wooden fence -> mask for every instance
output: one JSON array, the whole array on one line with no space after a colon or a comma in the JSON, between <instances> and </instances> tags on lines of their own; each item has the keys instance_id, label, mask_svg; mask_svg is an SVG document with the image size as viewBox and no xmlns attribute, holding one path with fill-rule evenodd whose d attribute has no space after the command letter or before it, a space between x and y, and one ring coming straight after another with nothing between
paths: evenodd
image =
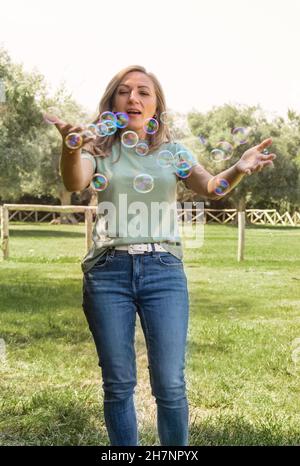
<instances>
[{"instance_id":1,"label":"wooden fence","mask_svg":"<svg viewBox=\"0 0 300 466\"><path fill-rule=\"evenodd\" d=\"M50 218L55 219L58 214L67 214L80 215L85 224L85 244L87 252L90 248L92 243L92 228L94 216L96 215L97 206L57 206L25 204L4 204L1 208L1 247L4 260L9 257L9 222L12 220L41 222ZM235 209L207 209L198 211L195 209L184 209L178 215L179 221L185 221L186 217L188 222L196 222L202 214L203 216L203 224L216 222L222 224L236 222L238 226L239 237L238 242L238 261L243 259L245 228L246 219L253 224L262 224L300 226L300 213L296 212L292 215L287 212L281 215L275 210L270 210L248 209L244 212L239 212ZM188 210L190 215L185 215Z\"/></svg>"},{"instance_id":2,"label":"wooden fence","mask_svg":"<svg viewBox=\"0 0 300 466\"><path fill-rule=\"evenodd\" d=\"M52 221L57 219L61 213L72 213L78 222L85 222L85 209L90 209L94 219L96 212L96 206L56 206L36 205L5 204L9 209L9 221L29 221L39 223L45 222L45 220ZM294 212L292 215L288 212L281 214L274 209L245 209L246 221L251 224L296 226L300 226L300 212ZM214 223L225 224L234 222L237 223L237 209L204 209L204 223ZM69 209L76 209L66 211L65 207ZM58 210L62 207L65 210ZM181 213L178 217L185 214ZM196 219L193 215L193 221Z\"/></svg>"}]
</instances>

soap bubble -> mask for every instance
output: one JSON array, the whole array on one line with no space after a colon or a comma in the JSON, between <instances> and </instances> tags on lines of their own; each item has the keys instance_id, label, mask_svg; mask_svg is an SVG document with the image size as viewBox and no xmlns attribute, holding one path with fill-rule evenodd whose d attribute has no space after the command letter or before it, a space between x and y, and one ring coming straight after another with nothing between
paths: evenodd
<instances>
[{"instance_id":1,"label":"soap bubble","mask_svg":"<svg viewBox=\"0 0 300 466\"><path fill-rule=\"evenodd\" d=\"M138 142L139 138L137 133L133 131L127 131L123 133L121 137L121 141L124 146L128 148L132 148L136 146Z\"/></svg>"},{"instance_id":2,"label":"soap bubble","mask_svg":"<svg viewBox=\"0 0 300 466\"><path fill-rule=\"evenodd\" d=\"M226 191L229 187L230 186L228 181L225 179L217 179L217 186L214 191L217 195L224 195Z\"/></svg>"},{"instance_id":3,"label":"soap bubble","mask_svg":"<svg viewBox=\"0 0 300 466\"><path fill-rule=\"evenodd\" d=\"M91 123L86 125L84 130L87 131L88 131L94 136L98 136L98 129L96 124Z\"/></svg>"},{"instance_id":4,"label":"soap bubble","mask_svg":"<svg viewBox=\"0 0 300 466\"><path fill-rule=\"evenodd\" d=\"M114 134L117 130L116 124L113 121L109 120L105 120L105 121L97 123L97 125L98 135L101 137L110 136Z\"/></svg>"},{"instance_id":5,"label":"soap bubble","mask_svg":"<svg viewBox=\"0 0 300 466\"><path fill-rule=\"evenodd\" d=\"M162 150L164 151L160 151L157 157L157 163L160 167L164 168L171 167L174 163L176 159L173 153L167 150Z\"/></svg>"},{"instance_id":6,"label":"soap bubble","mask_svg":"<svg viewBox=\"0 0 300 466\"><path fill-rule=\"evenodd\" d=\"M183 160L175 164L176 170L176 175L181 178L187 178L191 173L192 166L187 162L188 161Z\"/></svg>"},{"instance_id":7,"label":"soap bubble","mask_svg":"<svg viewBox=\"0 0 300 466\"><path fill-rule=\"evenodd\" d=\"M248 138L251 131L251 129L250 128L242 127L237 127L232 130L232 134L234 142L236 145L240 145L245 144L248 142Z\"/></svg>"},{"instance_id":8,"label":"soap bubble","mask_svg":"<svg viewBox=\"0 0 300 466\"><path fill-rule=\"evenodd\" d=\"M233 153L233 147L229 142L225 141L220 141L216 146L216 148L211 151L211 155L214 161L217 162L223 161L227 160L231 158Z\"/></svg>"},{"instance_id":9,"label":"soap bubble","mask_svg":"<svg viewBox=\"0 0 300 466\"><path fill-rule=\"evenodd\" d=\"M78 133L69 133L65 138L65 140L64 141L66 146L70 149L76 149L80 148L83 142L83 137Z\"/></svg>"},{"instance_id":10,"label":"soap bubble","mask_svg":"<svg viewBox=\"0 0 300 466\"><path fill-rule=\"evenodd\" d=\"M149 151L149 147L147 143L143 142L139 142L136 146L135 149L136 153L141 156L146 156Z\"/></svg>"},{"instance_id":11,"label":"soap bubble","mask_svg":"<svg viewBox=\"0 0 300 466\"><path fill-rule=\"evenodd\" d=\"M107 111L106 111L101 114L99 119L98 122L103 122L110 121L114 123L116 126L117 121L117 117L116 116L113 112Z\"/></svg>"},{"instance_id":12,"label":"soap bubble","mask_svg":"<svg viewBox=\"0 0 300 466\"><path fill-rule=\"evenodd\" d=\"M193 164L194 158L191 153L188 152L184 150L181 150L175 153L174 161L175 167L178 162L185 161L189 163L191 166L192 162Z\"/></svg>"},{"instance_id":13,"label":"soap bubble","mask_svg":"<svg viewBox=\"0 0 300 466\"><path fill-rule=\"evenodd\" d=\"M95 190L96 191L101 191L105 190L108 185L108 180L104 174L96 173L93 177L90 184L91 188Z\"/></svg>"},{"instance_id":14,"label":"soap bubble","mask_svg":"<svg viewBox=\"0 0 300 466\"><path fill-rule=\"evenodd\" d=\"M159 124L157 120L153 118L149 118L144 121L144 125L143 127L144 131L148 134L153 134L157 132L159 127Z\"/></svg>"},{"instance_id":15,"label":"soap bubble","mask_svg":"<svg viewBox=\"0 0 300 466\"><path fill-rule=\"evenodd\" d=\"M128 125L129 117L127 113L121 112L117 112L115 116L116 116L116 126L119 128L124 128Z\"/></svg>"},{"instance_id":16,"label":"soap bubble","mask_svg":"<svg viewBox=\"0 0 300 466\"><path fill-rule=\"evenodd\" d=\"M114 134L117 130L117 128L116 123L110 120L107 120L103 121L103 123L106 127L105 133L106 131L106 136L110 136Z\"/></svg>"},{"instance_id":17,"label":"soap bubble","mask_svg":"<svg viewBox=\"0 0 300 466\"><path fill-rule=\"evenodd\" d=\"M133 185L134 188L137 192L142 193L146 193L151 192L154 186L154 180L152 176L151 175L142 173L143 174L139 174L134 178Z\"/></svg>"}]
</instances>

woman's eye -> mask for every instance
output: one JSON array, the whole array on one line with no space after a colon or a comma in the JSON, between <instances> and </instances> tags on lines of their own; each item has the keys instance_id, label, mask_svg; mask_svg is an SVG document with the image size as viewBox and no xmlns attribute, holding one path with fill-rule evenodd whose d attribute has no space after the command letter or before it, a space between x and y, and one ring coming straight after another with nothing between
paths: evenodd
<instances>
[{"instance_id":1,"label":"woman's eye","mask_svg":"<svg viewBox=\"0 0 300 466\"><path fill-rule=\"evenodd\" d=\"M126 94L128 92L124 91L120 91L119 94Z\"/></svg>"}]
</instances>

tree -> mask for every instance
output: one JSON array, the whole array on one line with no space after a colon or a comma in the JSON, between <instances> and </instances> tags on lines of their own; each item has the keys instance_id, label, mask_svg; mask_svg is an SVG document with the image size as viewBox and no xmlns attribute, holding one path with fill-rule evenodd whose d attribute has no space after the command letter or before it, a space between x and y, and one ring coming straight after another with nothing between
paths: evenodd
<instances>
[{"instance_id":1,"label":"tree","mask_svg":"<svg viewBox=\"0 0 300 466\"><path fill-rule=\"evenodd\" d=\"M13 64L6 50L0 49L0 82L4 83L5 95L5 102L0 105L0 199L11 202L25 194L37 195L51 195L59 198L62 204L71 204L71 194L64 187L59 171L59 163L62 145L61 137L55 127L45 124L43 117L43 111L52 106L59 108L61 118L74 123L79 121L84 122L93 119L76 103L63 84L56 90L54 96L50 97L44 77L36 72L26 73L21 65Z\"/></svg>"},{"instance_id":2,"label":"tree","mask_svg":"<svg viewBox=\"0 0 300 466\"><path fill-rule=\"evenodd\" d=\"M281 208L288 205L293 207L297 204L299 197L299 165L297 165L299 144L296 137L291 137L291 127L281 117L269 122L260 107L234 106L227 104L221 107L215 107L205 114L195 112L191 112L188 117L190 126L194 141L199 140L194 149L199 162L211 172L216 174L237 162L245 150L270 136L273 138L272 151L276 153L277 157L274 163L275 169L267 168L263 171L244 178L240 184L228 194L237 210L243 210L247 207L253 207L264 201L264 209L271 206ZM222 139L235 146L231 159L221 162L215 162L211 156L211 152ZM232 130L238 127L247 127L251 128L247 144L235 145Z\"/></svg>"}]
</instances>

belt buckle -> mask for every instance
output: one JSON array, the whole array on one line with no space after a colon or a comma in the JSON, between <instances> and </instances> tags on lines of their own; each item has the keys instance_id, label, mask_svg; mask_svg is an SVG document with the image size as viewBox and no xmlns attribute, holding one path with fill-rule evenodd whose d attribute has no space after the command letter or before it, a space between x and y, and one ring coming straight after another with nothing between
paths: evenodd
<instances>
[{"instance_id":1,"label":"belt buckle","mask_svg":"<svg viewBox=\"0 0 300 466\"><path fill-rule=\"evenodd\" d=\"M128 245L128 253L131 254L144 254L144 251L141 251L141 247L143 247L143 245L139 244L134 244L132 245Z\"/></svg>"}]
</instances>

